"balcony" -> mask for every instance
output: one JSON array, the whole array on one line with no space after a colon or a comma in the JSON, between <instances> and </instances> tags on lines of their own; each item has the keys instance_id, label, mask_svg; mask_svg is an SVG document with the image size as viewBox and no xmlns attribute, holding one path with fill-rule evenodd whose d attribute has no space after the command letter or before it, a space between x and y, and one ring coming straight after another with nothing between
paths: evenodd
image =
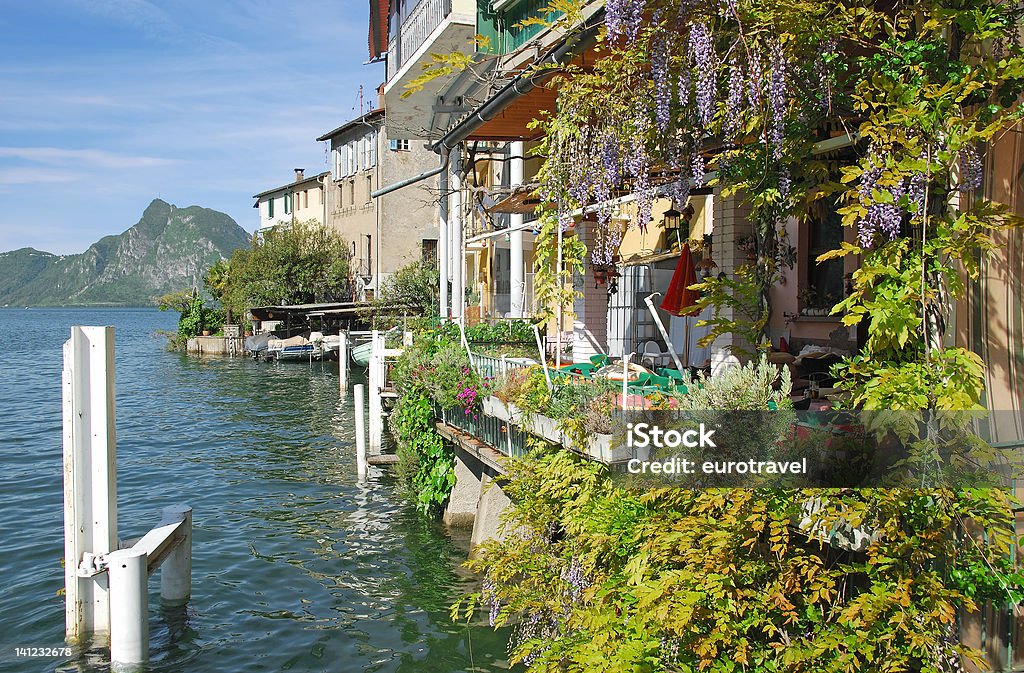
<instances>
[{"instance_id":1,"label":"balcony","mask_svg":"<svg viewBox=\"0 0 1024 673\"><path fill-rule=\"evenodd\" d=\"M439 95L450 81L452 76L435 79L418 92L410 92L407 85L424 73L423 67L432 61L431 54L446 54L458 51L471 54L475 49L474 43L476 4L474 0L420 0L398 23L398 28L391 31L387 59L387 81L384 91L387 111L386 123L388 138L428 138L442 130L434 128L434 110Z\"/></svg>"},{"instance_id":2,"label":"balcony","mask_svg":"<svg viewBox=\"0 0 1024 673\"><path fill-rule=\"evenodd\" d=\"M525 20L535 18L554 20L558 16L546 16L542 10L550 4L549 0L514 0L500 4L498 9L492 10L489 3L481 3L478 12L478 33L486 38L489 45L488 51L501 55L510 54L528 43L546 29L540 24L520 25Z\"/></svg>"},{"instance_id":3,"label":"balcony","mask_svg":"<svg viewBox=\"0 0 1024 673\"><path fill-rule=\"evenodd\" d=\"M452 4L451 0L424 0L418 4L399 26L398 33L390 38L388 49L387 66L387 74L398 73L408 60L427 40L436 28L451 14Z\"/></svg>"}]
</instances>

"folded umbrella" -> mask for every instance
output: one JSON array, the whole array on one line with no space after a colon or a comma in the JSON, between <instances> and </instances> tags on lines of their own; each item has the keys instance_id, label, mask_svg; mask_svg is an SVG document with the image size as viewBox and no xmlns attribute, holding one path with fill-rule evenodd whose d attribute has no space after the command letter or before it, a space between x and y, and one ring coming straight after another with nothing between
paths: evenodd
<instances>
[{"instance_id":1,"label":"folded umbrella","mask_svg":"<svg viewBox=\"0 0 1024 673\"><path fill-rule=\"evenodd\" d=\"M684 244L681 250L677 265L667 290L665 292L660 308L674 316L696 316L701 312L694 306L699 298L699 293L689 287L697 283L697 278L694 263L688 244Z\"/></svg>"}]
</instances>

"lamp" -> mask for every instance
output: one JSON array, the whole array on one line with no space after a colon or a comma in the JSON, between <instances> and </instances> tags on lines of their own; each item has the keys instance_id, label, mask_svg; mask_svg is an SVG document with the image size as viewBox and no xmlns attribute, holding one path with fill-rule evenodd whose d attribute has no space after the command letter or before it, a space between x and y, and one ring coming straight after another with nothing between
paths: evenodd
<instances>
[{"instance_id":1,"label":"lamp","mask_svg":"<svg viewBox=\"0 0 1024 673\"><path fill-rule=\"evenodd\" d=\"M681 219L682 214L674 208L674 203L671 208L664 213L663 218L663 226L666 231L676 231L680 229Z\"/></svg>"}]
</instances>

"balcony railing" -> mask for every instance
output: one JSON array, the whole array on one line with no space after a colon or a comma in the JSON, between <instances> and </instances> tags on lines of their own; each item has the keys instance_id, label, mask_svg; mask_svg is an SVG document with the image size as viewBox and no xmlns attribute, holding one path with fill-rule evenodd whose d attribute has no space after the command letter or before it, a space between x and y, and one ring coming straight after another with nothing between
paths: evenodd
<instances>
[{"instance_id":1,"label":"balcony railing","mask_svg":"<svg viewBox=\"0 0 1024 673\"><path fill-rule=\"evenodd\" d=\"M561 14L548 15L544 10L550 5L550 0L521 0L496 11L492 10L488 3L478 4L478 15L477 28L479 33L486 38L490 51L503 55L511 53L527 44L546 29L542 24L521 25L527 19L544 19L548 21L556 20Z\"/></svg>"},{"instance_id":2,"label":"balcony railing","mask_svg":"<svg viewBox=\"0 0 1024 673\"><path fill-rule=\"evenodd\" d=\"M387 76L389 80L404 66L431 34L452 12L452 0L421 0L408 16L404 17L396 32L390 36L387 61Z\"/></svg>"}]
</instances>

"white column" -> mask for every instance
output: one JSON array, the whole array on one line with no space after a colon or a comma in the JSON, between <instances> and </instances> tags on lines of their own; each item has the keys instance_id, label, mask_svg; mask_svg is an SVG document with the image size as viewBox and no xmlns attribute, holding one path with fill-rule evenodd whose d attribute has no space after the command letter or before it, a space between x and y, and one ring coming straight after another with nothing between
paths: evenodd
<instances>
[{"instance_id":1,"label":"white column","mask_svg":"<svg viewBox=\"0 0 1024 673\"><path fill-rule=\"evenodd\" d=\"M339 334L338 363L339 362L339 397L344 400L347 394L349 367L349 353L348 332L340 329Z\"/></svg>"},{"instance_id":2,"label":"white column","mask_svg":"<svg viewBox=\"0 0 1024 673\"><path fill-rule=\"evenodd\" d=\"M382 450L383 424L383 411L381 399L381 395L385 382L385 364L384 360L385 336L382 332L374 330L372 334L373 349L369 365L369 398L368 402L369 410L369 452L374 455L379 455Z\"/></svg>"},{"instance_id":3,"label":"white column","mask_svg":"<svg viewBox=\"0 0 1024 673\"><path fill-rule=\"evenodd\" d=\"M439 306L439 315L443 318L449 316L449 297L448 293L450 253L450 234L448 225L449 213L449 197L448 192L449 188L448 171L441 172L439 179L439 225L438 260L440 281Z\"/></svg>"},{"instance_id":4,"label":"white column","mask_svg":"<svg viewBox=\"0 0 1024 673\"><path fill-rule=\"evenodd\" d=\"M65 544L66 638L73 642L94 635L106 636L109 632L108 576L96 573L92 564L79 575L79 564L87 553L89 559L118 549L114 364L114 327L72 327L70 340L64 344L63 395L63 444Z\"/></svg>"},{"instance_id":5,"label":"white column","mask_svg":"<svg viewBox=\"0 0 1024 673\"><path fill-rule=\"evenodd\" d=\"M452 291L451 296L451 316L461 318L464 313L463 308L465 300L464 281L465 263L463 241L463 230L461 160L461 150L457 148L451 151L450 172L450 182L451 198L449 216Z\"/></svg>"},{"instance_id":6,"label":"white column","mask_svg":"<svg viewBox=\"0 0 1024 673\"><path fill-rule=\"evenodd\" d=\"M108 557L108 569L110 589L110 637L111 667L113 671L137 670L148 658L148 554L143 550L132 548L112 552Z\"/></svg>"},{"instance_id":7,"label":"white column","mask_svg":"<svg viewBox=\"0 0 1024 673\"><path fill-rule=\"evenodd\" d=\"M187 603L191 594L192 550L192 508L184 505L176 505L162 508L162 524L184 522L184 537L168 554L160 566L161 580L161 599L167 605L181 605Z\"/></svg>"},{"instance_id":8,"label":"white column","mask_svg":"<svg viewBox=\"0 0 1024 673\"><path fill-rule=\"evenodd\" d=\"M364 396L364 384L357 384L353 387L355 407L354 409L357 458L357 475L359 480L365 480L367 472L367 460L364 415L365 411Z\"/></svg>"},{"instance_id":9,"label":"white column","mask_svg":"<svg viewBox=\"0 0 1024 673\"><path fill-rule=\"evenodd\" d=\"M511 303L510 313L513 318L524 318L524 234L522 228L525 217L521 214L512 214L510 220L510 281ZM525 147L523 142L513 142L510 146L511 158L509 164L510 184L513 189L517 186L524 183L524 160L516 157L524 157Z\"/></svg>"}]
</instances>

